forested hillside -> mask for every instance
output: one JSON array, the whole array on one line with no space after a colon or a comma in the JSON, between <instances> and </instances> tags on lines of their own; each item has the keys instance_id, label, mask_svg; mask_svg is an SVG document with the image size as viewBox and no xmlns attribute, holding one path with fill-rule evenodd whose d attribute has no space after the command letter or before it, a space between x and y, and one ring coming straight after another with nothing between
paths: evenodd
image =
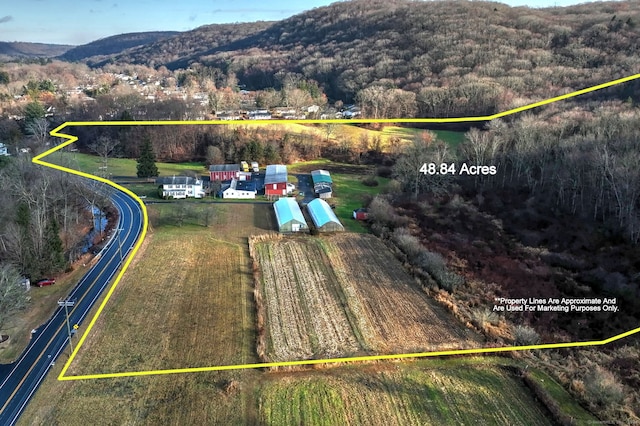
<instances>
[{"instance_id":1,"label":"forested hillside","mask_svg":"<svg viewBox=\"0 0 640 426\"><path fill-rule=\"evenodd\" d=\"M107 56L107 52L96 50L93 56L86 61L93 66L100 66L110 63L142 64L155 67L171 64L188 56L197 56L228 48L231 43L241 43L237 45L245 47L255 43L254 35L273 24L269 22L255 22L243 24L224 24L204 26L166 39L156 41L117 55Z\"/></svg>"},{"instance_id":2,"label":"forested hillside","mask_svg":"<svg viewBox=\"0 0 640 426\"><path fill-rule=\"evenodd\" d=\"M4 58L13 58L54 57L64 53L74 46L68 45L49 44L39 43L17 42L0 42L0 59Z\"/></svg>"},{"instance_id":3,"label":"forested hillside","mask_svg":"<svg viewBox=\"0 0 640 426\"><path fill-rule=\"evenodd\" d=\"M406 115L433 116L449 116L490 113L561 92L584 87L637 72L640 61L638 51L640 4L635 2L606 2L562 8L532 9L525 7L512 8L499 3L462 1L412 2L404 0L384 1L364 1L356 0L314 9L279 22L207 26L112 57L110 62L144 64L156 67L164 65L170 69L195 68L208 75L220 74L236 78L250 89L260 89L279 85L274 75L280 71L298 73L319 83L331 99L344 101L386 99L407 103ZM628 85L618 90L620 96L637 95L637 85ZM403 92L379 94L392 89ZM376 114L384 117L385 111L377 110Z\"/></svg>"},{"instance_id":4,"label":"forested hillside","mask_svg":"<svg viewBox=\"0 0 640 426\"><path fill-rule=\"evenodd\" d=\"M171 37L180 33L173 31L166 31L162 32L147 32L123 34L104 38L70 49L60 56L60 59L71 61L80 61L95 56L103 56L120 53L129 48L140 46L148 44Z\"/></svg>"}]
</instances>

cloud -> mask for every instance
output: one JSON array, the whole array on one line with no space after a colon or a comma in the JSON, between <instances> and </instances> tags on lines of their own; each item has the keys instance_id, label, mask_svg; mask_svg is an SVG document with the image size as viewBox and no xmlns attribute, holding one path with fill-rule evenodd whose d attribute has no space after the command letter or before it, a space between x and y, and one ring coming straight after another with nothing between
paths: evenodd
<instances>
[{"instance_id":1,"label":"cloud","mask_svg":"<svg viewBox=\"0 0 640 426\"><path fill-rule=\"evenodd\" d=\"M0 17L0 23L5 23L9 22L13 20L13 17L9 15L5 15L7 16Z\"/></svg>"}]
</instances>

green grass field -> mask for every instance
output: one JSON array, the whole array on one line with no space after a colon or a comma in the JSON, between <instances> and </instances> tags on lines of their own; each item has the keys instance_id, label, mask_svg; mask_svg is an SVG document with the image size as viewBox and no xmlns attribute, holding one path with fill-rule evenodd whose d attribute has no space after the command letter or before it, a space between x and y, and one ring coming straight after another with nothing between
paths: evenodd
<instances>
[{"instance_id":1,"label":"green grass field","mask_svg":"<svg viewBox=\"0 0 640 426\"><path fill-rule=\"evenodd\" d=\"M325 159L310 161L297 163L287 167L289 173L308 173L312 170L321 169L328 170L331 174L334 189L332 198L327 200L329 204L335 205L335 214L348 231L361 233L368 232L367 228L360 222L353 219L353 210L362 207L366 197L371 197L385 190L391 179L376 177L377 186L366 186L361 182L366 178L373 175L376 168L372 166L338 163Z\"/></svg>"},{"instance_id":2,"label":"green grass field","mask_svg":"<svg viewBox=\"0 0 640 426\"><path fill-rule=\"evenodd\" d=\"M592 415L579 405L573 397L559 384L551 377L547 374L540 370L534 369L530 369L529 374L537 383L543 387L558 405L564 414L571 418L575 419L576 424L582 424L595 423L598 421Z\"/></svg>"},{"instance_id":3,"label":"green grass field","mask_svg":"<svg viewBox=\"0 0 640 426\"><path fill-rule=\"evenodd\" d=\"M46 158L46 161L78 170L88 173L101 176L105 172L99 168L103 166L102 161L99 157L92 155L79 153L61 152L56 152ZM203 163L160 163L156 163L160 176L182 175L187 172L193 172L199 175L206 175L208 172ZM109 158L107 171L110 177L136 177L137 169L137 163L135 159L115 158Z\"/></svg>"},{"instance_id":4,"label":"green grass field","mask_svg":"<svg viewBox=\"0 0 640 426\"><path fill-rule=\"evenodd\" d=\"M538 404L520 379L500 366L503 361L490 359L477 359L475 365L465 360L450 359L445 362L427 360L399 365L349 367L306 374L281 374L264 383L258 394L258 405L260 409L260 423L268 425L301 424L310 425L363 424L372 425L443 425L458 424L507 425L549 425L554 423L546 416L544 408Z\"/></svg>"},{"instance_id":5,"label":"green grass field","mask_svg":"<svg viewBox=\"0 0 640 426\"><path fill-rule=\"evenodd\" d=\"M332 203L335 203L335 211L336 215L343 224L346 230L353 232L368 232L368 229L359 221L353 220L353 210L363 206L363 200L368 196L373 196L383 191L391 180L384 178L376 177L379 186L371 187L363 184L361 175L337 174L333 174L332 177L334 184L335 191Z\"/></svg>"},{"instance_id":6,"label":"green grass field","mask_svg":"<svg viewBox=\"0 0 640 426\"><path fill-rule=\"evenodd\" d=\"M407 143L425 130L416 128L395 126L385 126L381 130L369 129L354 125L346 124L329 124L309 125L294 123L281 123L272 125L294 134L310 134L326 139L328 134L329 140L347 139L357 143L366 136L372 144L374 138L379 137L381 141L383 149L388 146L389 138L396 137ZM440 139L450 144L454 147L462 141L464 137L464 132L449 131L443 130L431 130ZM258 126L264 126L264 124L250 123L241 122L228 124L237 127L243 127L254 128Z\"/></svg>"}]
</instances>

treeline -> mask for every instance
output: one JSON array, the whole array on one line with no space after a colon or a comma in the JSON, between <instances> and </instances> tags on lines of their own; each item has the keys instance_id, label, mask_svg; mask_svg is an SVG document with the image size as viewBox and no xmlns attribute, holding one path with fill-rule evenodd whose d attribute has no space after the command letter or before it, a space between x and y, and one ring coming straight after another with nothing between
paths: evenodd
<instances>
[{"instance_id":1,"label":"treeline","mask_svg":"<svg viewBox=\"0 0 640 426\"><path fill-rule=\"evenodd\" d=\"M80 137L77 145L81 151L100 155L105 150L100 147L113 145L107 155L113 157L139 158L141 141L147 140L151 142L157 161L168 162L202 161L210 164L237 163L243 160L257 161L261 164L283 163L288 164L298 161L315 159L326 156L336 158L341 156L357 158L364 148L346 142L342 146L328 142L323 135L311 128L294 131L278 125L260 126L240 125L236 126L220 125L190 125L188 126L131 126L100 128L84 127L73 128L72 133Z\"/></svg>"},{"instance_id":2,"label":"treeline","mask_svg":"<svg viewBox=\"0 0 640 426\"><path fill-rule=\"evenodd\" d=\"M476 164L492 164L497 167L498 175L476 179L480 189L486 191L503 188L526 192L540 204L585 219L598 221L623 234L630 242L637 244L640 239L640 111L636 108L630 109L611 107L596 112L576 117L566 113L566 119L553 123L530 116L526 116L510 125L498 121L491 124L487 132L471 131L463 147L463 159Z\"/></svg>"},{"instance_id":3,"label":"treeline","mask_svg":"<svg viewBox=\"0 0 640 426\"><path fill-rule=\"evenodd\" d=\"M603 224L636 245L640 239L640 110L627 104L609 103L606 107L592 112L570 111L551 117L547 114L539 117L529 114L509 122L494 119L484 130L472 129L466 134L465 141L455 150L428 133L415 140L395 162L395 174L405 193L415 198L425 193L445 194L453 190L457 184L479 193L502 190L520 194L544 210L572 215ZM460 166L465 163L470 165L495 166L495 174L469 175L461 172ZM421 172L420 168L426 163L433 163L439 173ZM448 169L441 170L442 165L455 165L454 174Z\"/></svg>"},{"instance_id":4,"label":"treeline","mask_svg":"<svg viewBox=\"0 0 640 426\"><path fill-rule=\"evenodd\" d=\"M22 275L35 280L61 271L82 252L82 239L92 226L89 206L93 205L105 209L108 203L105 197L97 193L95 188L91 189L78 178L65 173L34 165L27 157L3 159L0 169L0 180L3 190L0 196L0 263L14 265Z\"/></svg>"}]
</instances>

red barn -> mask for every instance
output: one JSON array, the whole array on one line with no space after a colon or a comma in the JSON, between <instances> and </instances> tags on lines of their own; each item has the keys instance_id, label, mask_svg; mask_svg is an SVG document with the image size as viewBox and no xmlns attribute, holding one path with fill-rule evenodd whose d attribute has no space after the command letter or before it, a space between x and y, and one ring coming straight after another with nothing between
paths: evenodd
<instances>
[{"instance_id":1,"label":"red barn","mask_svg":"<svg viewBox=\"0 0 640 426\"><path fill-rule=\"evenodd\" d=\"M264 182L265 194L267 196L287 196L287 170L285 165L268 165L266 168L266 173Z\"/></svg>"},{"instance_id":2,"label":"red barn","mask_svg":"<svg viewBox=\"0 0 640 426\"><path fill-rule=\"evenodd\" d=\"M209 169L210 177L210 181L224 181L228 180L237 179L240 173L240 166L236 164L224 164L222 165L210 165Z\"/></svg>"}]
</instances>

